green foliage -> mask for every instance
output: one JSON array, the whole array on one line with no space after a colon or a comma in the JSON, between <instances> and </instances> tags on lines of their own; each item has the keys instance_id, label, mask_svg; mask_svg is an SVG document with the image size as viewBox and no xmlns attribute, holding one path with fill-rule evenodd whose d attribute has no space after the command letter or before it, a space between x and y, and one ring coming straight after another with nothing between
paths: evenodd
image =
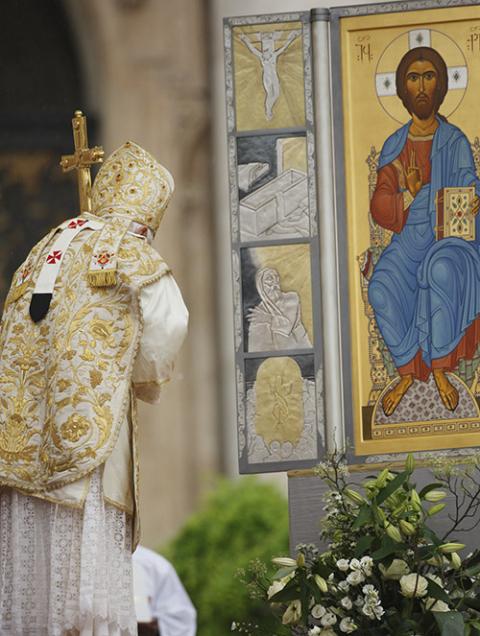
<instances>
[{"instance_id":1,"label":"green foliage","mask_svg":"<svg viewBox=\"0 0 480 636\"><path fill-rule=\"evenodd\" d=\"M463 558L459 554L466 546L456 540L455 533L477 526L480 509L480 457L472 458L465 467L436 461L432 472L436 481L418 491L414 479L415 461L412 455L408 455L403 472L396 472L386 468L377 475L369 476L360 487L352 484L344 457L334 455L317 467L317 472L329 489L325 496L324 517L321 522L321 534L329 549L321 554L315 546L299 546L296 561L289 557L273 558L274 562L283 567L269 581L267 573L260 580L259 590L278 617L278 624L293 626L296 636L333 636L350 632L360 636L478 636L480 621L480 549ZM443 510L448 493L454 499L454 506L449 528L440 537L429 526L431 518ZM248 635L252 636L261 633L249 627Z\"/></svg>"},{"instance_id":2,"label":"green foliage","mask_svg":"<svg viewBox=\"0 0 480 636\"><path fill-rule=\"evenodd\" d=\"M249 586L242 585L237 574L239 570L249 570L242 578L251 579L251 561L257 559L270 563L271 555L288 553L288 507L285 499L274 486L260 482L253 477L234 482L222 482L200 511L190 519L167 549L162 551L173 563L198 612L198 636L225 636L229 633L233 619L253 623L262 618L263 625L271 610L260 600L251 598ZM256 573L256 581L261 580L263 573Z\"/></svg>"}]
</instances>

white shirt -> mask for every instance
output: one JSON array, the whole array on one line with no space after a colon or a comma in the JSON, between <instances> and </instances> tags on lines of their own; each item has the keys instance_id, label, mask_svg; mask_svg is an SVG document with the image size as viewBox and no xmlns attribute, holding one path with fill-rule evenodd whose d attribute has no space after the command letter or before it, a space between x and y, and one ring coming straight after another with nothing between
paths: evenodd
<instances>
[{"instance_id":1,"label":"white shirt","mask_svg":"<svg viewBox=\"0 0 480 636\"><path fill-rule=\"evenodd\" d=\"M139 545L133 555L133 563L135 574L135 580L141 579L143 591L148 596L152 615L158 622L161 636L196 636L196 611L175 570L169 561L151 550Z\"/></svg>"}]
</instances>

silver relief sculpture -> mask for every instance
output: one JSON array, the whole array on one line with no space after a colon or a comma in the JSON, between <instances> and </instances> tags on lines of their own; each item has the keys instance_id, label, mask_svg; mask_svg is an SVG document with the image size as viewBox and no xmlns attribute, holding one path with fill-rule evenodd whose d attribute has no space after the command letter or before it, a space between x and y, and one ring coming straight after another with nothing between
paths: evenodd
<instances>
[{"instance_id":1,"label":"silver relief sculpture","mask_svg":"<svg viewBox=\"0 0 480 636\"><path fill-rule=\"evenodd\" d=\"M255 281L258 293L261 299L260 303L249 311L248 351L276 351L286 349L296 349L311 348L311 343L301 317L301 305L298 293L294 291L282 292L280 284L280 278L277 270L273 268L262 268L256 273Z\"/></svg>"},{"instance_id":2,"label":"silver relief sculpture","mask_svg":"<svg viewBox=\"0 0 480 636\"><path fill-rule=\"evenodd\" d=\"M247 164L241 164L237 166L238 178L238 183L239 189L245 192L248 192L256 182L269 172L271 166L267 163L257 162L251 162Z\"/></svg>"},{"instance_id":3,"label":"silver relief sculpture","mask_svg":"<svg viewBox=\"0 0 480 636\"><path fill-rule=\"evenodd\" d=\"M240 39L250 51L254 55L258 58L262 66L262 79L265 92L265 117L270 121L273 117L273 108L280 95L280 82L277 70L277 63L278 59L301 33L299 30L294 30L288 33L286 41L279 49L275 50L275 41L284 36L282 31L268 32L262 32L254 35L260 40L261 50L257 49L247 35L241 34Z\"/></svg>"}]
</instances>

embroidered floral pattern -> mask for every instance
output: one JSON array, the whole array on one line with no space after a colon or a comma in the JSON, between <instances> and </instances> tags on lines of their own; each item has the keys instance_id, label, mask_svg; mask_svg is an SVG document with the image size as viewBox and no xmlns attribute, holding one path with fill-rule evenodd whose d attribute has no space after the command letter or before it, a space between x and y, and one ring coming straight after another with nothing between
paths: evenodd
<instances>
[{"instance_id":1,"label":"embroidered floral pattern","mask_svg":"<svg viewBox=\"0 0 480 636\"><path fill-rule=\"evenodd\" d=\"M72 385L70 380L63 379L60 379L58 383L58 388L59 392L63 392Z\"/></svg>"},{"instance_id":2,"label":"embroidered floral pattern","mask_svg":"<svg viewBox=\"0 0 480 636\"><path fill-rule=\"evenodd\" d=\"M28 317L30 294L24 294L8 304L4 312L0 338L0 485L14 486L28 492L41 491L77 480L105 461L112 449L129 403L130 378L140 331L140 320L135 299L140 286L156 280L169 270L155 250L142 242L142 252L137 254L139 239L127 236L123 242L127 253L118 256L119 282L115 287L104 289L90 288L87 278L89 259L76 258L76 250L89 254L97 233L81 233L65 254L56 291L49 312L40 325L33 323ZM33 278L51 251L48 241L43 241L29 255L29 262L35 263Z\"/></svg>"},{"instance_id":3,"label":"embroidered floral pattern","mask_svg":"<svg viewBox=\"0 0 480 636\"><path fill-rule=\"evenodd\" d=\"M127 142L118 149L104 162L97 175L92 191L92 208L98 216L103 217L116 213L145 225L156 231L159 226L174 189L173 179L169 172L154 159L149 153L133 142Z\"/></svg>"},{"instance_id":4,"label":"embroidered floral pattern","mask_svg":"<svg viewBox=\"0 0 480 636\"><path fill-rule=\"evenodd\" d=\"M31 275L32 271L32 269L30 265L26 265L21 271L19 277L18 284L22 284Z\"/></svg>"},{"instance_id":5,"label":"embroidered floral pattern","mask_svg":"<svg viewBox=\"0 0 480 636\"><path fill-rule=\"evenodd\" d=\"M70 416L67 420L61 427L61 431L64 438L71 442L77 442L89 432L90 425L87 419L77 414L75 414Z\"/></svg>"}]
</instances>

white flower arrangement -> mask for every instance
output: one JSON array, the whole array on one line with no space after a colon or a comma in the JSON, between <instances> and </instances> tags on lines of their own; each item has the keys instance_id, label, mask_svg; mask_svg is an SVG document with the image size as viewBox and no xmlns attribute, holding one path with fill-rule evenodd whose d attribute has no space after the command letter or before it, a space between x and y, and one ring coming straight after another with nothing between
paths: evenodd
<instances>
[{"instance_id":1,"label":"white flower arrangement","mask_svg":"<svg viewBox=\"0 0 480 636\"><path fill-rule=\"evenodd\" d=\"M446 636L461 635L480 636L480 551L476 551L462 560L459 554L465 546L450 538L465 518L471 521L480 510L480 458L475 458L463 473L456 466L437 466L435 470L436 481L418 492L412 480L414 461L410 455L404 470L398 474L386 469L364 483L362 494L348 483L349 475L342 458L332 457L330 463L322 463L317 472L331 488L325 498L325 516L322 522L322 538L328 542L329 549L322 554L312 545L299 545L297 558L286 557L274 558L275 565L281 566L265 590L265 598L281 624L275 636L290 634L297 636L335 636L346 634L361 636ZM461 489L464 493L464 510L459 503L449 531L439 538L428 525L428 521L439 512L447 492L455 493Z\"/></svg>"}]
</instances>

